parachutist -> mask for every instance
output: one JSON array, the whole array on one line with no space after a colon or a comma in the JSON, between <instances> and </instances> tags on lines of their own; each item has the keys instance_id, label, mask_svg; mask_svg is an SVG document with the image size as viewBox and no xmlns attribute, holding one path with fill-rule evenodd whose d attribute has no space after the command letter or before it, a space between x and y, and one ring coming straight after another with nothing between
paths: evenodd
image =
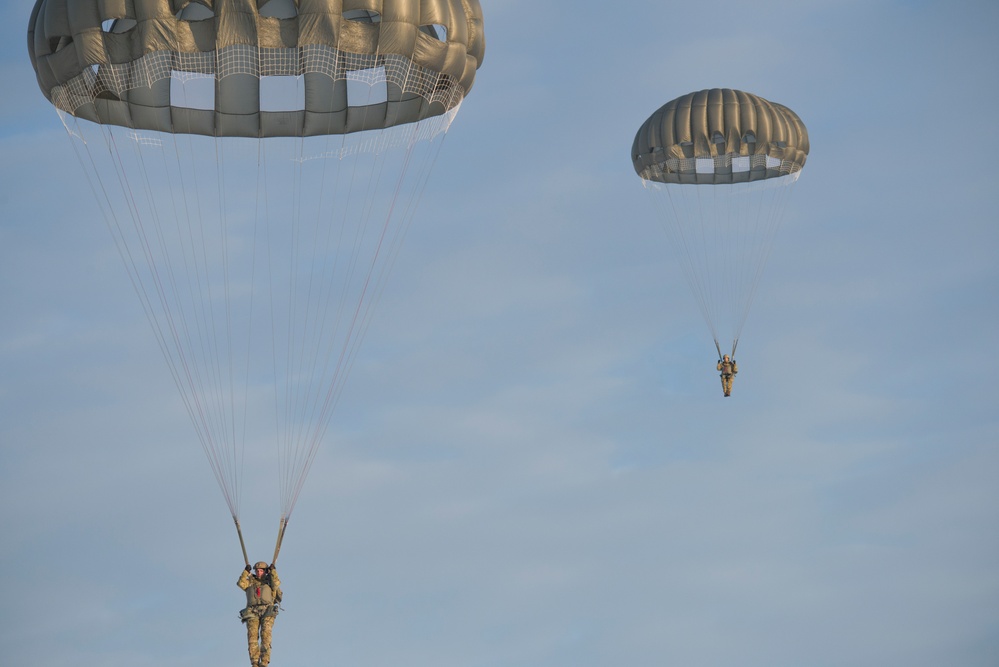
<instances>
[{"instance_id":1,"label":"parachutist","mask_svg":"<svg viewBox=\"0 0 999 667\"><path fill-rule=\"evenodd\" d=\"M733 357L791 191L803 170L810 148L807 127L792 109L744 91L716 87L682 95L658 108L637 130L630 153L635 172L657 204L663 228L717 346L718 331L731 332ZM722 378L726 396L730 395L731 379ZM722 348L718 347L718 364L722 364Z\"/></svg>"},{"instance_id":2,"label":"parachutist","mask_svg":"<svg viewBox=\"0 0 999 667\"><path fill-rule=\"evenodd\" d=\"M721 379L724 396L729 397L731 393L734 377L738 372L738 368L735 360L730 358L727 354L717 363L717 370L721 372Z\"/></svg>"},{"instance_id":3,"label":"parachutist","mask_svg":"<svg viewBox=\"0 0 999 667\"><path fill-rule=\"evenodd\" d=\"M251 568L248 564L240 576L237 585L246 592L247 606L240 612L240 618L247 627L248 648L251 667L266 667L270 662L272 630L282 597L279 578L274 565L260 561Z\"/></svg>"}]
</instances>

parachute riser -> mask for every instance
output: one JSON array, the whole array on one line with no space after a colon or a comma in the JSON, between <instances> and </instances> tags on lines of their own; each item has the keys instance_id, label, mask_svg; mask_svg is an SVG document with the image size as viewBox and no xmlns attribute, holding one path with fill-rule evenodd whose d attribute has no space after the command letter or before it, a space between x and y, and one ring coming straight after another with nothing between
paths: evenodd
<instances>
[{"instance_id":1,"label":"parachute riser","mask_svg":"<svg viewBox=\"0 0 999 667\"><path fill-rule=\"evenodd\" d=\"M733 342L732 348L730 356L733 360L735 358L735 354L739 339L735 339ZM721 360L723 356L720 349L720 345L717 339L714 339L714 341L718 355L719 360Z\"/></svg>"},{"instance_id":2,"label":"parachute riser","mask_svg":"<svg viewBox=\"0 0 999 667\"><path fill-rule=\"evenodd\" d=\"M233 517L237 531L244 560L245 565L249 566L249 562L244 540L241 530L241 527L238 518Z\"/></svg>"},{"instance_id":3,"label":"parachute riser","mask_svg":"<svg viewBox=\"0 0 999 667\"><path fill-rule=\"evenodd\" d=\"M274 554L271 563L276 564L281 547L288 522L288 518L283 516L280 521L278 534Z\"/></svg>"}]
</instances>

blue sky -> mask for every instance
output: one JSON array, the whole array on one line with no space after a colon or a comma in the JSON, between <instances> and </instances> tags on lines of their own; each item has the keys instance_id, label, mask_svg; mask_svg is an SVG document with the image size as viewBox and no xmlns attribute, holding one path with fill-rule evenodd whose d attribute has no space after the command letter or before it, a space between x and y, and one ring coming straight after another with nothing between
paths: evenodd
<instances>
[{"instance_id":1,"label":"blue sky","mask_svg":"<svg viewBox=\"0 0 999 667\"><path fill-rule=\"evenodd\" d=\"M999 655L999 398L990 357L998 329L999 87L999 5L983 1L819 0L629 4L483 0L487 46L484 64L451 132L291 525L281 556L286 610L276 623L274 664L356 667L594 667L606 665L986 667ZM237 578L242 560L229 516L59 120L35 85L25 48L29 0L11 0L2 7L0 169L0 403L0 554L8 574L0 642L9 665L133 667L243 665L246 661ZM710 87L745 89L794 108L809 128L811 151L742 338L734 397L722 400L710 336L671 256L628 156L635 130L658 105L687 92ZM277 516L267 484L246 503L250 559L270 553Z\"/></svg>"}]
</instances>

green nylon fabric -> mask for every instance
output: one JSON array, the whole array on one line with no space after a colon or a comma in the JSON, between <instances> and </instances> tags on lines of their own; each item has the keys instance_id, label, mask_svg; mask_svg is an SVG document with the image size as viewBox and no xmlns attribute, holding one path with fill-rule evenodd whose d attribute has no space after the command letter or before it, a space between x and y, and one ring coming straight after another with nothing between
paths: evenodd
<instances>
[{"instance_id":1,"label":"green nylon fabric","mask_svg":"<svg viewBox=\"0 0 999 667\"><path fill-rule=\"evenodd\" d=\"M292 136L342 133L398 125L441 114L457 105L471 88L486 49L479 0L296 0L289 18L266 16L268 0L37 0L29 22L28 50L42 93L63 111L97 122L142 129L222 136ZM388 87L388 99L348 118L343 71L393 66L418 83ZM190 65L199 53L219 78L215 110L178 109L171 103L170 80L178 68L205 73L205 65ZM267 75L304 76L305 108L293 111L261 110L258 77ZM225 76L215 69L214 55L221 62L238 58L237 75ZM377 22L355 19L359 10L377 13ZM447 30L443 39L427 29L436 24ZM109 21L118 19L122 30L108 29ZM204 6L190 11L194 3Z\"/></svg>"},{"instance_id":2,"label":"green nylon fabric","mask_svg":"<svg viewBox=\"0 0 999 667\"><path fill-rule=\"evenodd\" d=\"M667 103L657 110L645 121L636 134L631 154L636 173L644 179L668 183L702 183L723 184L777 177L798 171L804 166L809 149L807 129L795 111L752 94L736 90L715 88L689 93ZM715 164L710 171L696 163L710 158Z\"/></svg>"}]
</instances>

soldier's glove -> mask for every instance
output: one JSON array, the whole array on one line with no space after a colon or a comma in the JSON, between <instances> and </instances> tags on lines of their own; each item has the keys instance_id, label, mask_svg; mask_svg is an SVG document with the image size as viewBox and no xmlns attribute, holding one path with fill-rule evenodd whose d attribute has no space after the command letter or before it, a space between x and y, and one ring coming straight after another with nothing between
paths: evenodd
<instances>
[{"instance_id":1,"label":"soldier's glove","mask_svg":"<svg viewBox=\"0 0 999 667\"><path fill-rule=\"evenodd\" d=\"M245 569L246 572L250 572L252 571L252 567L251 565L247 563L244 569Z\"/></svg>"}]
</instances>

